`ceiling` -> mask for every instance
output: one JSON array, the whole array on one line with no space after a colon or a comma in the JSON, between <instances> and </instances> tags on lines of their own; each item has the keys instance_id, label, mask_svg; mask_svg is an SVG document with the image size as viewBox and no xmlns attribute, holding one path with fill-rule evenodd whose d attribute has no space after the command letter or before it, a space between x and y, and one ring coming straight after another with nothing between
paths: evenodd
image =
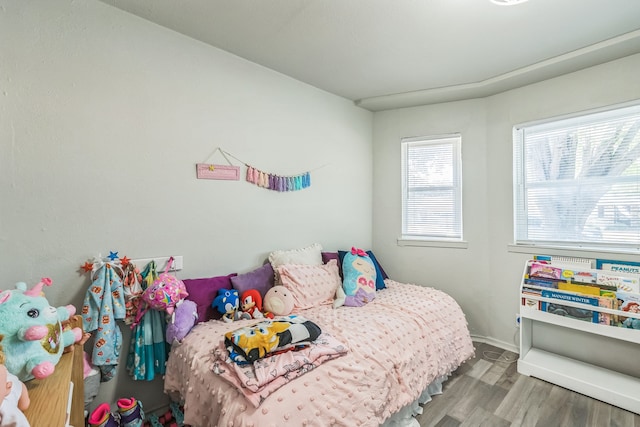
<instances>
[{"instance_id":1,"label":"ceiling","mask_svg":"<svg viewBox=\"0 0 640 427\"><path fill-rule=\"evenodd\" d=\"M331 93L347 98L372 111L486 96L640 52L640 0L533 0L514 6L500 6L484 0L122 0L101 0L106 3Z\"/></svg>"}]
</instances>

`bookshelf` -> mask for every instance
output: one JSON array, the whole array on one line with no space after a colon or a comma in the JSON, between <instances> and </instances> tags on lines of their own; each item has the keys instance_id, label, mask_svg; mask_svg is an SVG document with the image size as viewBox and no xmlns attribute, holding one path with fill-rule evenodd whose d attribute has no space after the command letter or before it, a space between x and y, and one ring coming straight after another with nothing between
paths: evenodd
<instances>
[{"instance_id":1,"label":"bookshelf","mask_svg":"<svg viewBox=\"0 0 640 427\"><path fill-rule=\"evenodd\" d=\"M564 356L561 341L557 345L557 353L534 346L537 325L541 323L627 342L638 345L638 353L636 357L640 354L640 330L589 322L559 315L540 310L539 306L533 307L524 304L523 298L544 303L551 302L581 309L597 311L598 313L621 314L619 310L544 297L523 292L523 288L544 289L526 283L530 266L533 261L526 261L521 283L521 295L520 314L521 318L520 335L520 353L517 367L520 374L532 376L608 403L640 415L640 378L616 371L614 366L602 367ZM640 318L640 313L632 313L624 312L624 317ZM596 274L595 269L588 269Z\"/></svg>"}]
</instances>

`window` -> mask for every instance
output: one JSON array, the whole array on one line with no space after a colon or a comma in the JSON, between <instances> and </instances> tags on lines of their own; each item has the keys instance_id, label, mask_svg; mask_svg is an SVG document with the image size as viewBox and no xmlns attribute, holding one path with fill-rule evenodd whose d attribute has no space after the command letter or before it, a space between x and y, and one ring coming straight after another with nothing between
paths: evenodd
<instances>
[{"instance_id":1,"label":"window","mask_svg":"<svg viewBox=\"0 0 640 427\"><path fill-rule=\"evenodd\" d=\"M461 139L460 134L436 137L408 138L402 139L402 239L414 240L439 240L462 241L461 160Z\"/></svg>"},{"instance_id":2,"label":"window","mask_svg":"<svg viewBox=\"0 0 640 427\"><path fill-rule=\"evenodd\" d=\"M640 105L633 105L514 128L514 176L515 238L516 244L534 244L580 248L638 250L640 245Z\"/></svg>"}]
</instances>

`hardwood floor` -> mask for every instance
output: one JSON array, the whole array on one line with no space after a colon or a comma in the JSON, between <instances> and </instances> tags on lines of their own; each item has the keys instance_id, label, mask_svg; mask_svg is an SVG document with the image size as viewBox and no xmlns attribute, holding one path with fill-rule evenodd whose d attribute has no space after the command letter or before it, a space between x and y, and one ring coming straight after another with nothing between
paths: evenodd
<instances>
[{"instance_id":1,"label":"hardwood floor","mask_svg":"<svg viewBox=\"0 0 640 427\"><path fill-rule=\"evenodd\" d=\"M422 427L501 427L505 426L550 427L640 427L640 415L618 408L538 379L518 374L516 368L517 354L483 343L475 343L476 357L463 365L444 383L442 395L434 396L432 401L424 405L422 414L416 417Z\"/></svg>"}]
</instances>

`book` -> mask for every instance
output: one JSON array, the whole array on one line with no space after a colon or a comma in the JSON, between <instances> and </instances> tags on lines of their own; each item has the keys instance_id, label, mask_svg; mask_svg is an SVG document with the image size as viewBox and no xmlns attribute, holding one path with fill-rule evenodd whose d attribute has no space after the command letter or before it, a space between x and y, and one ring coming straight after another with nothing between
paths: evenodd
<instances>
[{"instance_id":1,"label":"book","mask_svg":"<svg viewBox=\"0 0 640 427\"><path fill-rule=\"evenodd\" d=\"M546 264L534 262L531 265L529 269L529 278L539 278L546 279L557 280L561 279L562 269Z\"/></svg>"},{"instance_id":2,"label":"book","mask_svg":"<svg viewBox=\"0 0 640 427\"><path fill-rule=\"evenodd\" d=\"M524 280L524 284L527 285L537 286L542 287L549 288L553 288L557 289L558 287L558 281L551 280L547 279L535 278L525 278Z\"/></svg>"},{"instance_id":3,"label":"book","mask_svg":"<svg viewBox=\"0 0 640 427\"><path fill-rule=\"evenodd\" d=\"M592 286L580 284L564 282L558 282L558 289L571 292L583 294L587 295L600 296L600 288L596 286Z\"/></svg>"},{"instance_id":4,"label":"book","mask_svg":"<svg viewBox=\"0 0 640 427\"><path fill-rule=\"evenodd\" d=\"M576 270L568 269L563 269L562 274L562 278L566 280L570 280L570 281L588 284L595 284L597 280L596 273L589 271Z\"/></svg>"},{"instance_id":5,"label":"book","mask_svg":"<svg viewBox=\"0 0 640 427\"><path fill-rule=\"evenodd\" d=\"M597 271L597 284L600 285L615 286L618 291L629 292L640 293L640 275L618 272L616 273L605 270Z\"/></svg>"},{"instance_id":6,"label":"book","mask_svg":"<svg viewBox=\"0 0 640 427\"><path fill-rule=\"evenodd\" d=\"M616 304L615 303L616 300L615 297L607 296L601 296L598 298L599 302L599 306L605 308L614 309ZM613 319L613 315L609 313L599 312L599 323L605 325L614 325Z\"/></svg>"},{"instance_id":7,"label":"book","mask_svg":"<svg viewBox=\"0 0 640 427\"><path fill-rule=\"evenodd\" d=\"M596 259L596 268L602 270L606 270L614 272L640 274L640 262L626 261L620 261L608 260Z\"/></svg>"},{"instance_id":8,"label":"book","mask_svg":"<svg viewBox=\"0 0 640 427\"><path fill-rule=\"evenodd\" d=\"M521 305L535 310L541 310L541 301L529 298L523 297L522 298Z\"/></svg>"},{"instance_id":9,"label":"book","mask_svg":"<svg viewBox=\"0 0 640 427\"><path fill-rule=\"evenodd\" d=\"M618 326L630 327L634 319L633 318L625 317L624 314L628 312L638 314L640 313L640 295L638 294L623 292L616 292L616 296L618 305L618 310L620 311L620 315L618 317Z\"/></svg>"},{"instance_id":10,"label":"book","mask_svg":"<svg viewBox=\"0 0 640 427\"><path fill-rule=\"evenodd\" d=\"M611 308L617 310L618 308L618 299L615 292L604 290L600 290L600 298L607 298L611 299L611 307L606 308ZM610 320L609 324L613 326L618 326L619 321L618 318L619 318L617 314L610 315ZM602 304L601 307L605 307Z\"/></svg>"},{"instance_id":11,"label":"book","mask_svg":"<svg viewBox=\"0 0 640 427\"><path fill-rule=\"evenodd\" d=\"M599 323L599 316L597 311L569 306L561 304L561 300L599 307L599 298L595 297L585 296L571 293L552 290L542 290L542 297L554 299L558 300L558 303L552 302L542 302L541 310L550 313L588 322Z\"/></svg>"},{"instance_id":12,"label":"book","mask_svg":"<svg viewBox=\"0 0 640 427\"><path fill-rule=\"evenodd\" d=\"M619 309L619 306L617 298L616 293L615 291L605 290L601 290L600 296L603 297L610 298L612 301L612 309ZM612 314L610 318L610 325L617 326L619 325L619 316L616 314Z\"/></svg>"},{"instance_id":13,"label":"book","mask_svg":"<svg viewBox=\"0 0 640 427\"><path fill-rule=\"evenodd\" d=\"M527 295L536 296L541 296L541 290L523 287L521 293L521 305L533 309L537 310L541 310L541 302L537 299L532 298L528 298Z\"/></svg>"}]
</instances>

